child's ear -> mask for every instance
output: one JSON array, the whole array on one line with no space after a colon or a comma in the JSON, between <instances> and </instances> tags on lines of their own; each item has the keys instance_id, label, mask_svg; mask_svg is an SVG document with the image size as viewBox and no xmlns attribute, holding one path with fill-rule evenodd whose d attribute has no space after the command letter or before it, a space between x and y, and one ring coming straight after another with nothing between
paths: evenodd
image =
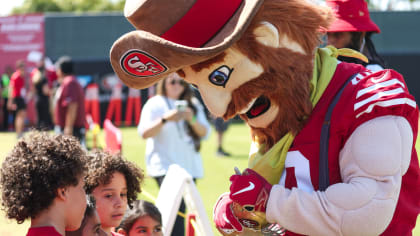
<instances>
[{"instance_id":1,"label":"child's ear","mask_svg":"<svg viewBox=\"0 0 420 236\"><path fill-rule=\"evenodd\" d=\"M67 188L63 187L64 188L57 188L56 196L60 199L62 200L66 200L67 198Z\"/></svg>"},{"instance_id":2,"label":"child's ear","mask_svg":"<svg viewBox=\"0 0 420 236\"><path fill-rule=\"evenodd\" d=\"M274 25L269 22L265 21L263 21L254 29L253 33L255 36L256 41L266 46L277 48L279 47L279 33L277 29Z\"/></svg>"},{"instance_id":3,"label":"child's ear","mask_svg":"<svg viewBox=\"0 0 420 236\"><path fill-rule=\"evenodd\" d=\"M127 234L124 229L120 228L119 228L117 232L118 233L125 236L126 234L127 236Z\"/></svg>"}]
</instances>

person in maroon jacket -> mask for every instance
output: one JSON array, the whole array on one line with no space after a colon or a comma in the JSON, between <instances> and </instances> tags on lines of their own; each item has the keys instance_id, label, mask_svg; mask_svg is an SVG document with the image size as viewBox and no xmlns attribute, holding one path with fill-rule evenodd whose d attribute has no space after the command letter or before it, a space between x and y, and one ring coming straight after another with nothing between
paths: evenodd
<instances>
[{"instance_id":1,"label":"person in maroon jacket","mask_svg":"<svg viewBox=\"0 0 420 236\"><path fill-rule=\"evenodd\" d=\"M78 82L74 74L74 67L72 59L66 56L62 56L56 63L56 71L60 85L55 95L55 106L54 111L56 130L67 135L72 135L79 139L83 144L85 135L85 119L84 92L82 87Z\"/></svg>"}]
</instances>

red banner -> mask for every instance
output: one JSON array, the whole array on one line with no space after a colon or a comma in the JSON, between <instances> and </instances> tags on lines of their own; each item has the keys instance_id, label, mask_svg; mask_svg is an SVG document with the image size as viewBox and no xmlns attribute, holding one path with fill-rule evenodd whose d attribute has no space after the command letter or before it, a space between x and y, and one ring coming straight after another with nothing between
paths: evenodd
<instances>
[{"instance_id":1,"label":"red banner","mask_svg":"<svg viewBox=\"0 0 420 236\"><path fill-rule=\"evenodd\" d=\"M35 67L36 63L34 60L44 53L44 16L41 14L29 14L27 15L19 15L4 17L0 17L0 73L3 73L6 66L10 65L13 69L17 60L22 59L27 62L27 73Z\"/></svg>"}]
</instances>

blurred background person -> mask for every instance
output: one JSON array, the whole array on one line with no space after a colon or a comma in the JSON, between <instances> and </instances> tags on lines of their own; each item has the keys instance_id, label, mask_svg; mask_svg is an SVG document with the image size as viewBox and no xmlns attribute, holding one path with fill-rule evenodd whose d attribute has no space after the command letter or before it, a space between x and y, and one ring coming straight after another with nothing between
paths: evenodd
<instances>
[{"instance_id":1,"label":"blurred background person","mask_svg":"<svg viewBox=\"0 0 420 236\"><path fill-rule=\"evenodd\" d=\"M386 67L386 63L382 57L377 53L371 38L374 33L380 33L379 27L371 20L367 4L364 0L326 0L326 4L334 10L336 16L336 20L332 24L328 30L328 44L338 48L349 48L361 52L369 59L369 63L365 63L358 59L349 57L339 57L340 60L364 65L368 69L374 71L380 70Z\"/></svg>"},{"instance_id":2,"label":"blurred background person","mask_svg":"<svg viewBox=\"0 0 420 236\"><path fill-rule=\"evenodd\" d=\"M133 204L132 208L127 210L122 221L120 225L117 229L119 233L125 236L163 236L162 227L162 220L161 213L155 205L150 202L142 200L136 200Z\"/></svg>"},{"instance_id":3,"label":"blurred background person","mask_svg":"<svg viewBox=\"0 0 420 236\"><path fill-rule=\"evenodd\" d=\"M44 57L38 63L37 67L32 71L31 76L32 83L35 96L35 103L37 114L37 129L44 130L48 130L52 129L53 125L50 110L50 103L51 89L49 85L48 73L45 67Z\"/></svg>"},{"instance_id":4,"label":"blurred background person","mask_svg":"<svg viewBox=\"0 0 420 236\"><path fill-rule=\"evenodd\" d=\"M56 132L63 133L67 135L72 135L79 139L79 140L84 145L85 133L85 121L86 117L85 113L84 96L84 91L74 75L74 65L72 60L69 56L64 56L59 58L56 64L56 70L58 81L60 85L55 95L54 102L54 113L56 125Z\"/></svg>"},{"instance_id":5,"label":"blurred background person","mask_svg":"<svg viewBox=\"0 0 420 236\"><path fill-rule=\"evenodd\" d=\"M23 60L18 60L16 63L16 71L12 75L10 81L9 88L8 109L14 112L15 122L15 130L18 138L22 137L25 125L26 113L26 103L25 98L26 94L25 83L25 65Z\"/></svg>"},{"instance_id":6,"label":"blurred background person","mask_svg":"<svg viewBox=\"0 0 420 236\"><path fill-rule=\"evenodd\" d=\"M47 56L43 56L38 60L36 62L36 67L32 70L31 74L31 78L36 72L42 72L47 80L49 87L51 88L57 85L57 75L55 70L54 65L50 59L51 58L45 57Z\"/></svg>"},{"instance_id":7,"label":"blurred background person","mask_svg":"<svg viewBox=\"0 0 420 236\"><path fill-rule=\"evenodd\" d=\"M146 148L146 165L148 174L154 178L160 186L170 165L177 164L186 170L194 179L203 177L203 166L201 156L199 152L201 139L205 137L209 133L210 127L205 115L203 107L198 100L192 96L193 93L188 84L175 73L172 73L166 78L159 82L157 86L157 95L149 99L144 106L141 115L140 121L138 127L138 133L142 138L147 139ZM184 235L184 219L178 215L171 235L177 236ZM180 212L185 212L185 205L183 200L180 207Z\"/></svg>"},{"instance_id":8,"label":"blurred background person","mask_svg":"<svg viewBox=\"0 0 420 236\"><path fill-rule=\"evenodd\" d=\"M216 155L220 157L224 157L231 156L231 154L227 152L223 149L223 141L224 135L228 128L230 121L224 121L223 118L217 117L215 118L214 119L214 126L217 133L217 148Z\"/></svg>"},{"instance_id":9,"label":"blurred background person","mask_svg":"<svg viewBox=\"0 0 420 236\"><path fill-rule=\"evenodd\" d=\"M2 118L1 116L0 120L2 120L1 124L0 129L5 131L8 130L9 126L9 119L12 120L13 118L10 119L9 116L12 117L12 114L10 114L7 105L8 104L9 88L10 79L13 73L13 68L9 65L7 66L6 66L1 78L0 85L1 90L0 105L1 112Z\"/></svg>"}]
</instances>

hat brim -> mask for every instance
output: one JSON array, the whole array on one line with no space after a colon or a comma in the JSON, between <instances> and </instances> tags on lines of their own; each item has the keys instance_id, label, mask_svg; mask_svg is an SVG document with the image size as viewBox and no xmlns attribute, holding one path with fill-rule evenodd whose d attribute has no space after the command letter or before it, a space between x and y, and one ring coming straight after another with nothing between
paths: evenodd
<instances>
[{"instance_id":1,"label":"hat brim","mask_svg":"<svg viewBox=\"0 0 420 236\"><path fill-rule=\"evenodd\" d=\"M127 33L120 37L113 45L110 52L110 59L112 67L120 79L129 87L140 89L149 87L169 74L187 66L201 62L216 56L224 51L237 41L245 31L262 4L263 0L244 0L241 7L229 21L213 38L207 45L213 45L199 48L190 47L175 43L153 34L145 31L138 30ZM141 65L139 68L127 67L127 65ZM153 66L152 71L146 71L149 69L146 64ZM144 61L137 60L144 58ZM129 61L130 57L132 61Z\"/></svg>"},{"instance_id":2,"label":"hat brim","mask_svg":"<svg viewBox=\"0 0 420 236\"><path fill-rule=\"evenodd\" d=\"M349 21L347 21L337 18L328 29L328 32L371 32L380 33L380 30L378 26L372 21L370 19L366 21L367 20L360 21L356 19Z\"/></svg>"}]
</instances>

